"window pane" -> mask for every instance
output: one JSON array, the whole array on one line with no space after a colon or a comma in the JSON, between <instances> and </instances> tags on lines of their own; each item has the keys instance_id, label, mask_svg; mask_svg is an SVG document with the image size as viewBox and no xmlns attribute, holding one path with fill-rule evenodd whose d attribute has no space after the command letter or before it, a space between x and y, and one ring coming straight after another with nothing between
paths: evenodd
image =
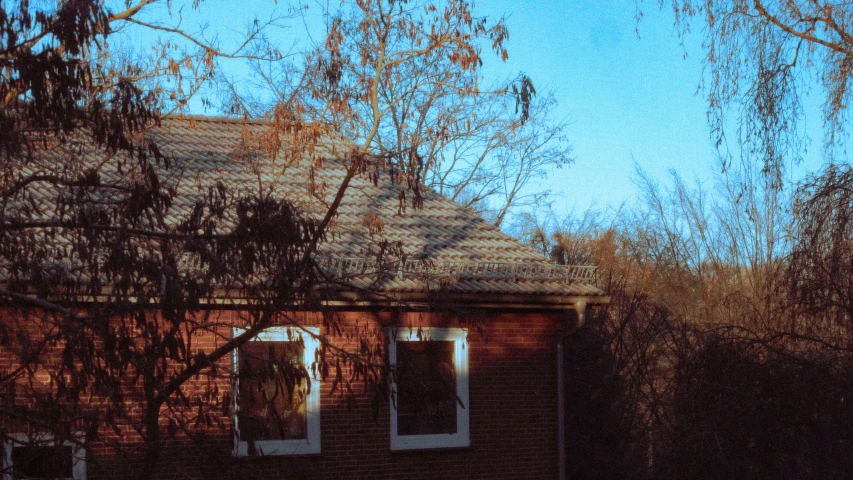
<instances>
[{"instance_id":1,"label":"window pane","mask_svg":"<svg viewBox=\"0 0 853 480\"><path fill-rule=\"evenodd\" d=\"M239 386L238 397L238 423L241 440L245 441L307 439L307 419L306 412L307 388L307 373L302 364L304 345L298 342L252 341L241 347L238 353L239 364L238 377Z\"/></svg>"},{"instance_id":2,"label":"window pane","mask_svg":"<svg viewBox=\"0 0 853 480\"><path fill-rule=\"evenodd\" d=\"M53 479L62 478L72 478L73 452L71 446L16 446L12 448L11 457L13 469L13 478Z\"/></svg>"},{"instance_id":3,"label":"window pane","mask_svg":"<svg viewBox=\"0 0 853 480\"><path fill-rule=\"evenodd\" d=\"M456 406L457 402L454 356L454 341L398 341L397 346L397 435L450 434L457 432Z\"/></svg>"}]
</instances>

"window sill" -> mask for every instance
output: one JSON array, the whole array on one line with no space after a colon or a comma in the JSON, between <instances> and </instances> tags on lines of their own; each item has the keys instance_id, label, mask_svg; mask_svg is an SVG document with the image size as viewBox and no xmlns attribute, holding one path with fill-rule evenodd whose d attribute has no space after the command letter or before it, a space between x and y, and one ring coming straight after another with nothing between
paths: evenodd
<instances>
[{"instance_id":1,"label":"window sill","mask_svg":"<svg viewBox=\"0 0 853 480\"><path fill-rule=\"evenodd\" d=\"M473 447L470 445L458 446L425 447L399 449L389 448L389 450L392 454L399 455L408 455L421 453L423 454L457 452L463 453L473 450Z\"/></svg>"},{"instance_id":2,"label":"window sill","mask_svg":"<svg viewBox=\"0 0 853 480\"><path fill-rule=\"evenodd\" d=\"M391 443L391 449L395 451L427 450L468 448L470 445L470 440L467 434L435 434L432 435L392 436Z\"/></svg>"}]
</instances>

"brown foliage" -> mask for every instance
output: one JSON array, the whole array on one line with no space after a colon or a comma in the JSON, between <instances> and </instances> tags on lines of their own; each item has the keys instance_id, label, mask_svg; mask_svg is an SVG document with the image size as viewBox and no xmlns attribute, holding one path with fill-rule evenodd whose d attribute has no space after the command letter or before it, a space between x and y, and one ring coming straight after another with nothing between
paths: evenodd
<instances>
[{"instance_id":1,"label":"brown foliage","mask_svg":"<svg viewBox=\"0 0 853 480\"><path fill-rule=\"evenodd\" d=\"M568 366L570 440L569 469L582 478L846 478L852 472L849 406L851 364L849 286L853 265L850 261L851 175L848 167L831 167L805 182L791 197L775 192L772 182L756 184L743 172L722 177L722 196L706 197L701 188L688 189L676 177L675 188L666 192L648 181L647 205L638 212L623 213L608 226L594 215L569 224L546 240L542 228L530 238L557 261L583 259L598 264L600 282L613 299L607 311L589 318L589 327L570 338L567 350L573 355Z\"/></svg>"}]
</instances>

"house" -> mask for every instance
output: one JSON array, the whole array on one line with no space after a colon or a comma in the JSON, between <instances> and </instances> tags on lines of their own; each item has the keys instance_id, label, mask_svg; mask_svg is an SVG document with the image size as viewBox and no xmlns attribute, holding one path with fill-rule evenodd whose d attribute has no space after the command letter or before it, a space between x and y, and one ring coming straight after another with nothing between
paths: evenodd
<instances>
[{"instance_id":1,"label":"house","mask_svg":"<svg viewBox=\"0 0 853 480\"><path fill-rule=\"evenodd\" d=\"M551 265L540 255L485 222L477 214L427 190L421 209L406 208L399 186L382 177L354 177L329 234L316 257L333 282L323 310L334 312L340 332L329 332L321 312L300 311L298 325L272 325L218 364L228 375L211 381L218 399L228 407L218 416L197 414L192 431L170 432L159 457L153 478L351 478L355 479L438 478L557 478L561 476L562 400L561 339L582 324L586 311L609 300L594 284L594 267ZM327 160L264 167L263 156L246 147L247 138L262 138L265 124L219 118L166 118L151 134L172 165L166 178L177 192L168 221L179 222L192 212L193 199L219 180L237 192L264 189L272 195L286 195L306 211L321 216L328 193L343 177L342 162L335 159L348 149L346 140L323 136L317 150ZM141 460L120 447L134 441L134 399L124 396L127 424L107 424L95 434L81 431L79 439L56 445L50 436L38 437L9 415L2 416L4 480L25 476L89 480L138 476ZM370 353L390 366L389 388L375 382L379 396L359 391L346 392L337 375L314 368L322 349L358 349L360 338L351 332L367 332L378 349ZM246 307L232 299L202 306L218 328L198 334L193 347L211 350L243 332L239 319ZM38 154L44 168L72 161L109 165L108 155L89 146L71 143L75 153L52 147ZM0 343L0 377L15 369L14 344ZM271 379L285 366L301 368L306 377L283 385ZM169 431L180 412L162 408L158 425ZM29 401L20 390L6 398L9 403ZM343 377L353 378L353 365L343 364ZM7 309L0 320L9 324L16 313ZM376 256L390 245L396 249L395 255ZM104 177L119 178L125 173L105 170ZM194 432L205 430L201 450ZM49 209L35 209L35 215L50 215ZM98 302L98 298L77 298L76 302ZM50 208L52 199L35 194Z\"/></svg>"}]
</instances>

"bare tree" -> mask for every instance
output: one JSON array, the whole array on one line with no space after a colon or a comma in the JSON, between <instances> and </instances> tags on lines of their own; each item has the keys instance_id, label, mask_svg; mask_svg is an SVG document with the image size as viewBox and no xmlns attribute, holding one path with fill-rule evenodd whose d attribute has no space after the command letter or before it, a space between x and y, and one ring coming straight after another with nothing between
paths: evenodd
<instances>
[{"instance_id":1,"label":"bare tree","mask_svg":"<svg viewBox=\"0 0 853 480\"><path fill-rule=\"evenodd\" d=\"M791 415L797 408L808 409L804 389L811 388L773 374L775 367L787 368L794 378L803 366L823 362L833 365L823 382L844 371L844 358L826 344L828 337L806 336L816 330L791 329L793 324L806 324L813 318L795 315L787 295L791 223L789 190L777 190L758 167L745 160L717 175L715 189L699 183L690 186L674 173L669 186L662 186L640 171L638 183L645 193L645 203L604 217L592 212L528 230L538 247L557 261L586 258L598 266L599 281L611 295L611 306L601 315L590 318L590 329L571 338L568 351L576 352L576 360L593 371L571 370L571 394L578 402L605 402L593 417L572 416L577 452L570 460L580 476L597 476L598 467L591 459L602 459L613 470L608 475L630 478L675 478L692 475L720 476L735 464L763 476L773 470L739 461L747 443L759 440L773 446L757 454L772 465L774 455L784 456L785 446L769 441L758 425L774 415ZM743 387L752 383L791 387L792 403L779 402L748 422L742 417L743 429L727 421L727 410L747 409L757 394ZM724 434L719 451L702 439ZM822 460L797 471L813 468L830 470L831 460ZM822 436L802 435L803 444L820 445ZM827 385L827 402L835 402L838 391ZM713 395L702 387L706 381L720 386ZM719 399L728 406L718 408L709 398ZM804 417L793 415L791 422L808 423Z\"/></svg>"},{"instance_id":2,"label":"bare tree","mask_svg":"<svg viewBox=\"0 0 853 480\"><path fill-rule=\"evenodd\" d=\"M798 325L797 332L824 337L841 348L849 349L853 315L853 302L849 272L853 265L853 256L851 250L851 210L853 206L853 174L849 166L831 166L819 174L811 177L797 191L795 215L796 238L789 264L790 292L801 315L810 320Z\"/></svg>"},{"instance_id":3,"label":"bare tree","mask_svg":"<svg viewBox=\"0 0 853 480\"><path fill-rule=\"evenodd\" d=\"M813 1L678 0L673 2L658 2L662 6L671 6L679 33L685 34L700 27L704 34L706 76L705 87L713 136L725 153L732 143L740 146L741 153L760 163L766 175L781 188L786 163L799 161L806 146L801 122L804 95L817 88L823 101L824 143L826 156L833 159L843 146L846 135L846 107L850 101L851 53L853 8L845 2ZM736 135L732 135L731 126L736 127Z\"/></svg>"},{"instance_id":4,"label":"bare tree","mask_svg":"<svg viewBox=\"0 0 853 480\"><path fill-rule=\"evenodd\" d=\"M456 25L446 24L434 32L421 32L422 37L396 34L375 17L370 29L364 30L350 10L326 12L329 30L353 41L347 49L330 53L325 46L318 46L306 60L307 70L288 62L277 64L254 62L254 69L261 84L274 93L264 98L235 84L228 85L235 112L269 112L270 97L293 111L303 110L326 116L332 123L336 114L317 102L317 89L328 88L322 84L332 78L351 108L359 110L358 119L368 119L373 114L372 105L356 90L366 88L364 80L350 83L371 72L380 57L372 54L365 57L360 52L383 37L388 58L387 80L379 83L375 98L383 119L377 124L372 148L386 157L409 158L410 169L423 170L411 178L464 205L479 209L496 225L500 226L510 211L542 205L550 192L545 188L533 187L532 180L544 178L552 169L569 165L571 149L565 134L567 120L554 118L555 98L550 94L537 97L531 79L522 74L511 80L484 87L474 58L441 57L431 44L442 38L454 38ZM472 26L493 42L500 42L506 33L501 21L485 30L486 18L471 18ZM347 122L348 134L354 138L360 138L373 130L373 125ZM423 52L425 61L399 63L395 52ZM416 17L414 8L397 3L392 6L402 14ZM470 53L481 61L478 44ZM498 48L496 53L502 56L506 51ZM300 90L299 85L313 85Z\"/></svg>"},{"instance_id":5,"label":"bare tree","mask_svg":"<svg viewBox=\"0 0 853 480\"><path fill-rule=\"evenodd\" d=\"M509 215L522 209L535 210L545 206L550 192L547 188L533 188L532 183L546 178L552 171L569 165L572 161L571 148L565 133L567 122L554 119L552 113L557 104L552 94L532 99L527 118L517 117L513 110L508 108L506 96L497 97L497 105L478 101L471 111L460 117L466 119L462 128L457 124L456 134L443 145L438 145L437 160L427 173L427 184L450 198L467 206L481 210L494 225L501 227Z\"/></svg>"},{"instance_id":6,"label":"bare tree","mask_svg":"<svg viewBox=\"0 0 853 480\"><path fill-rule=\"evenodd\" d=\"M146 0L113 14L97 2L62 2L47 11L26 2L3 7L0 25L4 48L0 53L3 147L0 192L1 339L16 339L3 353L12 357L0 370L0 391L20 393L0 403L4 424L50 434L57 441L81 442L74 432L84 431L88 439L104 440L110 428L126 433L140 449L142 480L153 476L165 442L176 433L198 440L207 431L222 429L230 403L222 395L226 357L274 324L301 330L305 311L315 311L330 332L339 332L333 313L322 308L322 285L329 281L315 259L352 180L358 175L389 175L400 184L400 208L419 207L424 166L415 150L386 149L377 139L382 126L407 96L390 101L381 96L414 64L440 61L454 73L444 79L462 102L474 93L468 75L480 67L479 41L487 38L500 55L506 28L475 18L467 0L437 3L373 0L345 6L322 46L311 54L293 94L269 111L265 126L247 121L234 148L234 161L252 179L235 186L216 181L185 191L195 177L169 153L169 117L160 128L151 128L162 108L179 110L216 74L218 57L281 58L275 50L252 50L267 44L255 27L233 51L224 51L168 22L141 16L153 2ZM342 390L359 380L381 389L383 368L381 351L362 341L353 352L335 348L313 333L322 344L315 368ZM183 39L159 44L153 64L138 61L107 49L109 33L127 23ZM333 159L340 159L343 178L327 186L319 175L307 186L320 210L292 197L294 186L277 182L284 170L299 164L320 172ZM230 299L246 305L240 314L224 315L209 307ZM305 367L286 374L286 389L304 378ZM345 147L334 152L323 146L328 138ZM213 345L197 343L205 335L218 339ZM350 365L351 377L342 377L340 365ZM405 95L419 96L423 86L417 85Z\"/></svg>"},{"instance_id":7,"label":"bare tree","mask_svg":"<svg viewBox=\"0 0 853 480\"><path fill-rule=\"evenodd\" d=\"M82 128L87 128L93 140L111 150L130 150L134 148L130 140L133 135L156 118L161 111L187 111L188 102L215 79L223 60L246 61L250 59L266 61L281 60L282 54L266 37L265 28L285 20L283 16L275 15L268 20L251 22L246 34L232 45L220 40L217 32L185 25L182 14L184 4L163 11L156 0L120 3L118 11L101 1L62 1L34 4L27 2L3 2L0 18L0 39L4 45L0 53L0 126L4 133L0 153L16 154L39 141L53 140ZM186 9L204 9L202 2L191 2ZM154 39L151 44L140 45L138 38Z\"/></svg>"}]
</instances>

